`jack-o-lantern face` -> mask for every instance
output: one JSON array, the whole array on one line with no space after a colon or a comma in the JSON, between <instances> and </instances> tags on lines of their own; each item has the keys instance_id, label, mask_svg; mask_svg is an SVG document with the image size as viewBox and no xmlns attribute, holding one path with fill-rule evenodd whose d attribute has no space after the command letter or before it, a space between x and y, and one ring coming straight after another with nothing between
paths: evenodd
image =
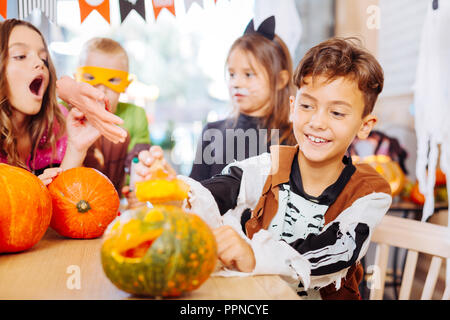
<instances>
[{"instance_id":1,"label":"jack-o-lantern face","mask_svg":"<svg viewBox=\"0 0 450 320\"><path fill-rule=\"evenodd\" d=\"M217 246L212 232L205 222L196 215L184 212L180 207L168 205L159 205L151 209L143 207L125 212L112 223L105 232L105 237L101 252L103 269L107 277L121 290L137 295L167 297L180 295L198 288L210 275L214 271L217 260Z\"/></svg>"}]
</instances>

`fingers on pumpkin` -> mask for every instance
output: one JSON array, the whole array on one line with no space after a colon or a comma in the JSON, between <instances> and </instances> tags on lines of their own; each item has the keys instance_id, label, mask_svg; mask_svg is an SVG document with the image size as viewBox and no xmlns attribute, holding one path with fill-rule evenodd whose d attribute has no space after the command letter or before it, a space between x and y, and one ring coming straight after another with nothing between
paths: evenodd
<instances>
[{"instance_id":1,"label":"fingers on pumpkin","mask_svg":"<svg viewBox=\"0 0 450 320\"><path fill-rule=\"evenodd\" d=\"M54 180L51 178L47 179L41 179L41 180L45 186L47 186Z\"/></svg>"},{"instance_id":2,"label":"fingers on pumpkin","mask_svg":"<svg viewBox=\"0 0 450 320\"><path fill-rule=\"evenodd\" d=\"M151 164L149 168L138 164L136 167L136 172L142 177L144 177L144 181L136 182L136 196L139 201L149 201L153 204L158 204L170 202L175 202L174 204L181 206L182 205L182 201L188 197L189 187L185 182L176 178L176 171L168 164L164 158L160 157L152 157L152 148L150 152L141 152L139 155L140 160L145 163L145 161ZM153 149L156 154L159 149Z\"/></svg>"},{"instance_id":3,"label":"fingers on pumpkin","mask_svg":"<svg viewBox=\"0 0 450 320\"><path fill-rule=\"evenodd\" d=\"M58 167L59 168L54 168L46 169L39 177L41 180L46 186L52 182L54 178L55 178L63 171L62 169Z\"/></svg>"},{"instance_id":4,"label":"fingers on pumpkin","mask_svg":"<svg viewBox=\"0 0 450 320\"><path fill-rule=\"evenodd\" d=\"M172 179L170 180L162 178L157 178L136 183L136 196L138 200L142 202L149 201L153 204L158 204L173 201L181 201L187 198L189 189L189 185L180 180L176 179Z\"/></svg>"}]
</instances>

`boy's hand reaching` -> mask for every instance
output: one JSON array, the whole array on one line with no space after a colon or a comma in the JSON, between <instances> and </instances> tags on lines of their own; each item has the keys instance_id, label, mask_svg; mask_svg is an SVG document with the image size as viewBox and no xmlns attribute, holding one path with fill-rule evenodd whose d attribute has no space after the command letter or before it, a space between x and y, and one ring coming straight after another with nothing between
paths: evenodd
<instances>
[{"instance_id":1,"label":"boy's hand reaching","mask_svg":"<svg viewBox=\"0 0 450 320\"><path fill-rule=\"evenodd\" d=\"M142 202L139 201L136 197L135 191L130 188L130 186L124 186L122 189L122 194L126 197L127 201L127 209L134 209L138 207L142 206Z\"/></svg>"},{"instance_id":2,"label":"boy's hand reaching","mask_svg":"<svg viewBox=\"0 0 450 320\"><path fill-rule=\"evenodd\" d=\"M63 169L59 167L54 167L56 168L51 168L45 169L43 173L37 177L46 185L46 186L50 184L53 180L55 178L63 171Z\"/></svg>"},{"instance_id":3,"label":"boy's hand reaching","mask_svg":"<svg viewBox=\"0 0 450 320\"><path fill-rule=\"evenodd\" d=\"M174 169L170 166L164 158L164 154L162 149L158 146L152 146L148 151L146 150L140 152L138 157L140 161L135 165L136 181L145 181L151 179L155 173L159 169L163 169L168 175L168 179L176 178L176 173Z\"/></svg>"},{"instance_id":4,"label":"boy's hand reaching","mask_svg":"<svg viewBox=\"0 0 450 320\"><path fill-rule=\"evenodd\" d=\"M256 263L253 251L250 245L230 226L225 225L213 230L218 247L218 252L219 260L228 268L235 268L242 272L250 272L254 270Z\"/></svg>"},{"instance_id":5,"label":"boy's hand reaching","mask_svg":"<svg viewBox=\"0 0 450 320\"><path fill-rule=\"evenodd\" d=\"M64 76L57 80L57 94L61 99L82 111L93 126L98 129L103 136L114 143L124 142L127 136L126 130L118 126L123 123L123 120L105 109L105 105L108 103L105 94L100 90L86 83L76 81L68 76Z\"/></svg>"}]
</instances>

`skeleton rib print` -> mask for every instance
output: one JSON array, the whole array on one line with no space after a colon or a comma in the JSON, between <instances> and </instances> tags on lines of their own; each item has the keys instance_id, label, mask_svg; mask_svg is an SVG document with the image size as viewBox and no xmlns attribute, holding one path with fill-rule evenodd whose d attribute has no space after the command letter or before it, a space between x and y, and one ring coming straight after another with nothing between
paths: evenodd
<instances>
[{"instance_id":1,"label":"skeleton rib print","mask_svg":"<svg viewBox=\"0 0 450 320\"><path fill-rule=\"evenodd\" d=\"M333 223L324 230L324 215L329 206L319 204L309 200L291 191L289 185L285 184L279 191L279 206L277 214L272 221L270 228L272 232L278 232L280 239L286 241L311 262L311 275L323 275L332 273L341 270L350 266L356 261L363 243L367 238L369 234L369 229L367 225L361 223L349 230L344 235L340 230L338 222Z\"/></svg>"}]
</instances>

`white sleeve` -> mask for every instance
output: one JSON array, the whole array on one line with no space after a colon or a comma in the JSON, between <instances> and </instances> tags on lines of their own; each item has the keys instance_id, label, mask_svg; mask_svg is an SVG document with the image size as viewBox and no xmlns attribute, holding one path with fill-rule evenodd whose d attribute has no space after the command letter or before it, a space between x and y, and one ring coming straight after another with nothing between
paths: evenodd
<instances>
[{"instance_id":1,"label":"white sleeve","mask_svg":"<svg viewBox=\"0 0 450 320\"><path fill-rule=\"evenodd\" d=\"M261 195L265 182L270 171L271 161L269 152L264 154L246 159L242 161L236 161L228 165L223 169L222 174L226 175L230 167L235 166L242 169L242 177L240 183L240 187L236 205L233 209L228 210L224 215L231 215L235 217L240 221L240 216L244 210L248 208L253 209L256 205ZM216 202L210 191L197 181L185 176L179 175L178 178L184 181L190 186L189 199L190 209L185 201L184 209L189 212L195 213L208 223L213 229L221 225L222 218Z\"/></svg>"},{"instance_id":2,"label":"white sleeve","mask_svg":"<svg viewBox=\"0 0 450 320\"><path fill-rule=\"evenodd\" d=\"M241 168L243 172L236 207L225 213L225 215L231 215L235 217L239 220L242 213L246 208L254 209L262 194L263 188L271 169L271 157L269 153L263 153L263 154L240 161L232 162L223 169L222 174L226 174L231 166L235 166Z\"/></svg>"},{"instance_id":3,"label":"white sleeve","mask_svg":"<svg viewBox=\"0 0 450 320\"><path fill-rule=\"evenodd\" d=\"M189 197L189 205L186 199L183 204L183 209L187 212L197 214L201 218L213 229L217 228L223 225L221 216L217 205L213 196L209 190L202 185L197 181L193 179L186 176L178 175L177 178L182 180L190 186Z\"/></svg>"}]
</instances>

